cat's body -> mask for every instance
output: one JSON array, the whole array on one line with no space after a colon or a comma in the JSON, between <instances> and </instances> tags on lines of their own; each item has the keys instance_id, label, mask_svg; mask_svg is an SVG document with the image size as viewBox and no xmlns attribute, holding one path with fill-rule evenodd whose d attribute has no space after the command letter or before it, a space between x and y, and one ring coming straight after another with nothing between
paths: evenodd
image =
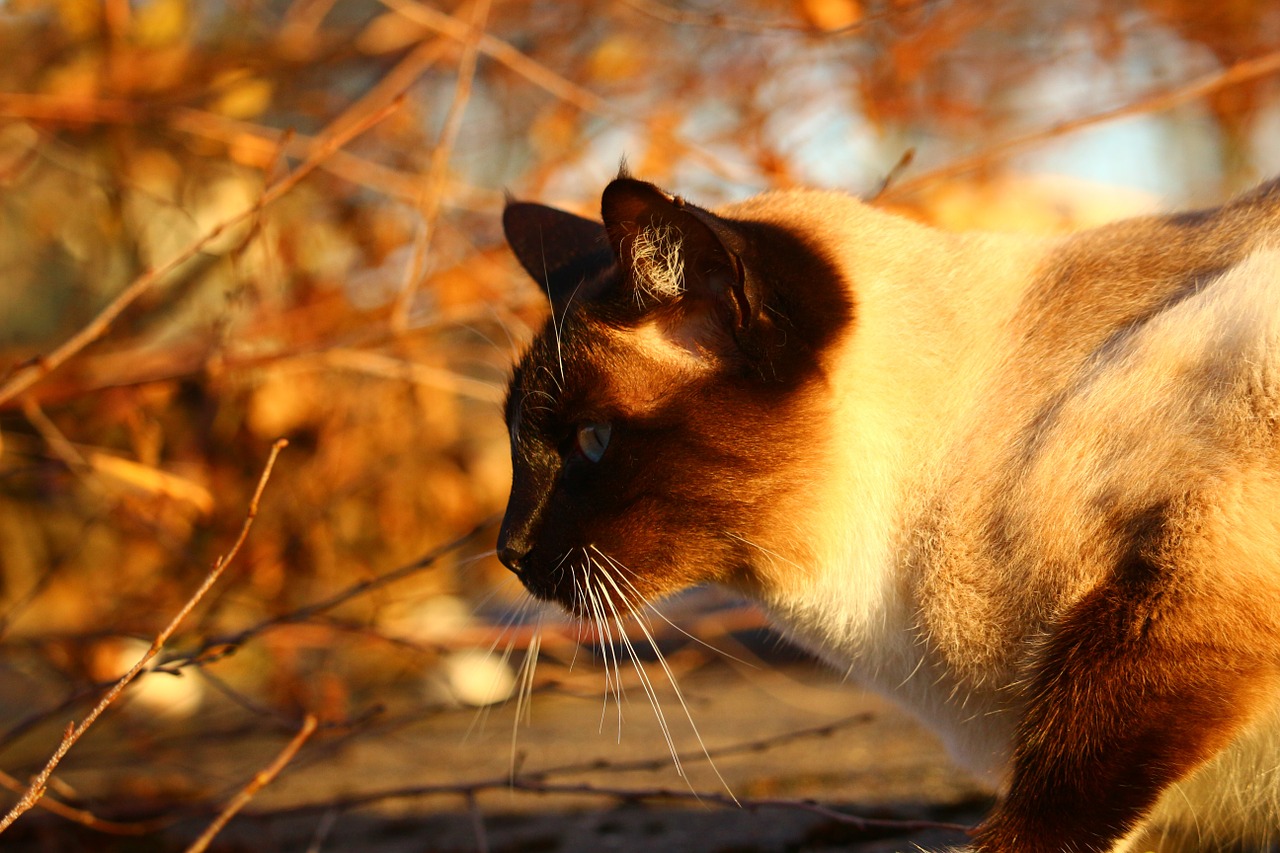
<instances>
[{"instance_id":1,"label":"cat's body","mask_svg":"<svg viewBox=\"0 0 1280 853\"><path fill-rule=\"evenodd\" d=\"M772 193L709 213L625 177L604 192L604 226L534 205L511 204L504 223L516 254L552 296L554 318L517 368L508 402L516 474L499 552L533 592L591 616L707 580L733 586L762 601L782 628L836 666L897 699L940 733L959 761L1002 790L1002 802L976 835L976 848L991 853L1123 850L1147 830L1166 831L1171 849L1215 850L1238 839L1259 848L1280 825L1280 184L1271 184L1216 211L1133 220L1057 240L941 233L883 213L839 193Z\"/></svg>"}]
</instances>

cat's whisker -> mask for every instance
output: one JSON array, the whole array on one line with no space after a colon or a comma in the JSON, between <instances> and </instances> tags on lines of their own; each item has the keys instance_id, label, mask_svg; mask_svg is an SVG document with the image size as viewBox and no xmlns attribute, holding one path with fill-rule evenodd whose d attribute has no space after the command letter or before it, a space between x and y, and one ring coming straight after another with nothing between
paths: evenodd
<instances>
[{"instance_id":1,"label":"cat's whisker","mask_svg":"<svg viewBox=\"0 0 1280 853\"><path fill-rule=\"evenodd\" d=\"M465 567L489 558L496 556L496 549L489 549L489 550L475 554L469 557L457 561L458 567Z\"/></svg>"},{"instance_id":2,"label":"cat's whisker","mask_svg":"<svg viewBox=\"0 0 1280 853\"><path fill-rule=\"evenodd\" d=\"M591 547L601 557L617 570L617 576L630 591L632 596L628 603L638 620L642 615L633 605L639 605L655 614L670 627L697 644L728 659L756 670L758 665L742 659L704 640L693 635L668 618L653 602L647 600L634 585L627 576L634 572L593 545Z\"/></svg>"},{"instance_id":3,"label":"cat's whisker","mask_svg":"<svg viewBox=\"0 0 1280 853\"><path fill-rule=\"evenodd\" d=\"M526 613L534 603L534 599L526 593L515 610L506 618L505 623L485 653L487 658L492 658L499 644L506 638L506 646L499 659L499 665L495 671L490 687L496 689L501 672L508 670L509 662L514 650L516 639L513 629L522 622ZM462 739L467 741L477 729L483 730L487 722L494 703L489 703L478 708L467 730Z\"/></svg>"},{"instance_id":4,"label":"cat's whisker","mask_svg":"<svg viewBox=\"0 0 1280 853\"><path fill-rule=\"evenodd\" d=\"M592 641L594 646L605 646L599 653L604 668L605 682L600 725L600 730L603 731L603 722L607 709L613 676L610 669L610 643L606 644L607 625L603 624L603 611L597 596L592 587L590 565L585 563L582 567L583 578L581 587L588 623L593 631Z\"/></svg>"},{"instance_id":5,"label":"cat's whisker","mask_svg":"<svg viewBox=\"0 0 1280 853\"><path fill-rule=\"evenodd\" d=\"M731 799L737 804L737 798L717 767L695 723L690 709L677 682L676 677L662 654L653 634L644 620L637 618L636 622L645 636L669 682L685 714L691 729L711 768ZM603 577L612 584L625 603L627 598L610 573L602 572ZM638 667L638 658L633 656L633 660L637 660ZM632 607L632 614L635 615L635 611Z\"/></svg>"},{"instance_id":6,"label":"cat's whisker","mask_svg":"<svg viewBox=\"0 0 1280 853\"><path fill-rule=\"evenodd\" d=\"M552 307L550 320L554 333L561 380L564 380L564 368L562 352L562 332L564 320L567 315L568 302L559 319L555 315L555 300L552 294L550 272L546 266L545 246L542 253L543 273L543 284L549 303ZM563 387L562 383L557 384L563 394ZM554 375L548 372L554 380ZM574 295L577 292L575 287Z\"/></svg>"},{"instance_id":7,"label":"cat's whisker","mask_svg":"<svg viewBox=\"0 0 1280 853\"><path fill-rule=\"evenodd\" d=\"M565 371L562 350L562 337L564 325L570 308L584 282L579 281L564 304L556 334L557 356L559 364L561 382L565 382ZM553 303L552 323L555 324L554 300L548 300ZM563 384L560 385L561 393L564 391Z\"/></svg>"},{"instance_id":8,"label":"cat's whisker","mask_svg":"<svg viewBox=\"0 0 1280 853\"><path fill-rule=\"evenodd\" d=\"M511 437L513 443L518 441L517 433L524 422L523 415L540 412L548 416L554 416L556 402L556 398L547 392L541 390L527 394L519 403L518 410L522 415L516 419ZM547 398L547 403L542 405L532 405L528 399L536 394Z\"/></svg>"},{"instance_id":9,"label":"cat's whisker","mask_svg":"<svg viewBox=\"0 0 1280 853\"><path fill-rule=\"evenodd\" d=\"M532 598L513 573L508 574L495 584L482 596L477 599L473 606L477 612L487 605L500 593L508 589L512 584L516 585L521 593L521 610L528 608L532 602Z\"/></svg>"},{"instance_id":10,"label":"cat's whisker","mask_svg":"<svg viewBox=\"0 0 1280 853\"><path fill-rule=\"evenodd\" d=\"M681 763L670 728L655 688L634 646L626 634L622 619L610 596L605 595L604 599L612 613L622 639L624 647L628 654L639 677L643 689L650 703L673 760L676 771L689 784L688 778ZM601 574L608 580L608 575L602 571Z\"/></svg>"},{"instance_id":11,"label":"cat's whisker","mask_svg":"<svg viewBox=\"0 0 1280 853\"><path fill-rule=\"evenodd\" d=\"M463 742L468 741L476 731L484 731L494 704L490 703L477 708L467 729L463 736ZM515 635L508 636L506 646L500 657L498 666L491 682L491 686L496 686L499 678L498 673L505 671L515 645ZM488 655L492 657L493 651L492 647ZM499 637L506 636L506 630Z\"/></svg>"},{"instance_id":12,"label":"cat's whisker","mask_svg":"<svg viewBox=\"0 0 1280 853\"><path fill-rule=\"evenodd\" d=\"M528 402L531 397L539 396L546 397L549 402L553 404L556 402L556 398L548 392L540 389L530 389L524 396L521 401L522 408L528 405Z\"/></svg>"},{"instance_id":13,"label":"cat's whisker","mask_svg":"<svg viewBox=\"0 0 1280 853\"><path fill-rule=\"evenodd\" d=\"M591 568L593 564L584 549L584 557L588 557L583 569L586 574L586 587L592 600L592 608L595 613L599 637L603 637L605 647L603 656L606 679L604 697L599 728L602 733L608 704L610 686L612 686L618 717L618 740L621 741L622 711L621 667L608 618L602 603L602 597L606 602L608 597L602 595L603 590L591 588ZM610 661L613 669L612 682L610 678Z\"/></svg>"},{"instance_id":14,"label":"cat's whisker","mask_svg":"<svg viewBox=\"0 0 1280 853\"><path fill-rule=\"evenodd\" d=\"M566 552L564 556L559 560L553 568L552 571L556 576L561 577L565 576L563 567L570 557L572 553L572 550Z\"/></svg>"},{"instance_id":15,"label":"cat's whisker","mask_svg":"<svg viewBox=\"0 0 1280 853\"><path fill-rule=\"evenodd\" d=\"M506 355L513 361L519 357L521 349L517 344L507 321L508 318L503 316L495 306L493 302L485 301L484 306L502 331L507 340L508 347L505 353L501 347L487 335L476 330L483 340L493 346L495 350ZM470 324L463 327L471 330Z\"/></svg>"},{"instance_id":16,"label":"cat's whisker","mask_svg":"<svg viewBox=\"0 0 1280 853\"><path fill-rule=\"evenodd\" d=\"M560 392L562 395L564 392L564 388L562 382L562 377L557 377L551 369L545 365L540 365L538 368L547 374ZM557 337L557 346L559 346L558 339ZM554 397L551 398L554 402Z\"/></svg>"},{"instance_id":17,"label":"cat's whisker","mask_svg":"<svg viewBox=\"0 0 1280 853\"><path fill-rule=\"evenodd\" d=\"M515 729L523 721L527 724L529 720L530 712L529 704L532 698L533 677L537 664L540 651L542 626L542 618L540 614L536 624L523 660L518 671L515 717Z\"/></svg>"},{"instance_id":18,"label":"cat's whisker","mask_svg":"<svg viewBox=\"0 0 1280 853\"><path fill-rule=\"evenodd\" d=\"M519 671L516 690L516 705L512 729L509 773L511 779L514 779L517 767L517 747L519 727L522 721L528 724L531 719L531 705L535 671L540 650L542 621L540 617Z\"/></svg>"},{"instance_id":19,"label":"cat's whisker","mask_svg":"<svg viewBox=\"0 0 1280 853\"><path fill-rule=\"evenodd\" d=\"M770 549L764 547L742 536L731 531L726 531L725 535L740 542L758 550L758 551L783 562L799 570L804 571L803 567L799 564Z\"/></svg>"},{"instance_id":20,"label":"cat's whisker","mask_svg":"<svg viewBox=\"0 0 1280 853\"><path fill-rule=\"evenodd\" d=\"M580 582L576 574L571 574L574 587L574 600L575 606L572 611L575 619L576 629L575 647L568 668L572 673L578 655L582 647L585 626L587 625L587 620L584 615L587 608L587 602Z\"/></svg>"},{"instance_id":21,"label":"cat's whisker","mask_svg":"<svg viewBox=\"0 0 1280 853\"><path fill-rule=\"evenodd\" d=\"M613 658L614 670L614 697L617 710L618 726L617 739L620 744L621 740L623 718L623 707L626 696L626 690L622 678L621 661L617 652L616 646L610 633L609 638L609 648ZM584 558L601 573L605 572L603 566L593 560L584 547L583 552ZM597 598L607 601L608 597L605 591L598 586ZM607 612L604 620L606 632L609 631ZM620 636L620 640L625 643L628 639L623 632Z\"/></svg>"}]
</instances>

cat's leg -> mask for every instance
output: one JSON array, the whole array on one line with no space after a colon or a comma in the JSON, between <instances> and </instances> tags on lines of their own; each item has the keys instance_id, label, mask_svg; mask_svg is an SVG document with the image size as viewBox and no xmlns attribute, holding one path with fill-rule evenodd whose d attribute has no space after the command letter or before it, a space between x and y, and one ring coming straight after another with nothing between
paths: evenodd
<instances>
[{"instance_id":1,"label":"cat's leg","mask_svg":"<svg viewBox=\"0 0 1280 853\"><path fill-rule=\"evenodd\" d=\"M1235 594L1170 581L1137 559L1084 598L1055 629L1030 686L1026 713L1019 727L1010 792L975 835L975 848L982 853L1118 853L1138 838L1146 818L1165 789L1203 764L1234 738L1277 687L1274 628L1267 619L1272 603L1242 591Z\"/></svg>"}]
</instances>

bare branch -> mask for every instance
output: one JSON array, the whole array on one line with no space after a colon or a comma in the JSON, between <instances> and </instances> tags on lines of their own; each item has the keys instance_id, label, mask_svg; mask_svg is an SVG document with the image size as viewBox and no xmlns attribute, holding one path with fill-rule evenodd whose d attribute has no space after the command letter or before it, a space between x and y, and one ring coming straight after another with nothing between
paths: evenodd
<instances>
[{"instance_id":1,"label":"bare branch","mask_svg":"<svg viewBox=\"0 0 1280 853\"><path fill-rule=\"evenodd\" d=\"M664 788L634 788L603 786L590 783L552 783L522 775L503 777L477 781L403 787L333 799L321 803L293 806L258 814L259 818L327 811L331 809L348 810L393 800L439 796L460 796L466 799L488 791L518 791L535 795L568 795L591 796L629 802L691 802L752 810L767 808L800 810L820 815L828 819L867 830L887 829L903 832L934 829L962 832L971 832L972 826L941 821L870 818L851 814L805 799L732 797L724 793Z\"/></svg>"},{"instance_id":2,"label":"bare branch","mask_svg":"<svg viewBox=\"0 0 1280 853\"><path fill-rule=\"evenodd\" d=\"M226 806L195 842L188 847L186 853L202 853L230 819L247 805L256 793L272 781L316 730L318 722L317 716L309 714L304 718L302 726L296 734L267 767L257 773L243 789Z\"/></svg>"},{"instance_id":3,"label":"bare branch","mask_svg":"<svg viewBox=\"0 0 1280 853\"><path fill-rule=\"evenodd\" d=\"M247 514L238 536L231 548L224 556L218 558L200 586L168 624L154 639L150 648L125 675L120 678L77 727L69 724L63 739L40 773L32 782L23 797L0 821L0 833L4 832L14 821L38 802L44 794L51 775L66 754L120 694L152 661L191 611L220 578L226 567L242 548L257 513L260 499L280 451L288 444L282 438L274 444L250 502Z\"/></svg>"},{"instance_id":4,"label":"bare branch","mask_svg":"<svg viewBox=\"0 0 1280 853\"><path fill-rule=\"evenodd\" d=\"M167 668L178 668L195 663L204 663L229 653L250 639L274 627L302 622L363 595L414 575L435 565L439 559L464 545L497 520L491 517L483 521L466 534L433 550L417 560L376 577L358 582L329 597L289 612L265 619L256 624L233 635L208 639L197 651L164 663Z\"/></svg>"},{"instance_id":5,"label":"bare branch","mask_svg":"<svg viewBox=\"0 0 1280 853\"><path fill-rule=\"evenodd\" d=\"M830 29L824 29L809 23L774 20L760 20L732 15L717 11L705 12L679 8L656 0L624 0L625 4L640 14L674 25L699 27L762 35L794 34L804 36L829 38L852 35L874 23L906 14L924 5L928 0L907 4L901 3L895 4L890 10L872 15L866 15L847 25Z\"/></svg>"},{"instance_id":6,"label":"bare branch","mask_svg":"<svg viewBox=\"0 0 1280 853\"><path fill-rule=\"evenodd\" d=\"M641 118L615 106L603 97L575 83L525 54L509 43L488 34L482 34L477 43L478 50L557 98L585 112L625 123L638 123ZM383 4L408 19L465 44L472 35L472 27L456 18L415 0L380 0ZM745 177L727 165L722 157L680 137L670 130L647 128L648 132L655 132L695 158L704 166L716 174L734 180Z\"/></svg>"},{"instance_id":7,"label":"bare branch","mask_svg":"<svg viewBox=\"0 0 1280 853\"><path fill-rule=\"evenodd\" d=\"M1025 148L1090 127L1130 116L1164 112L1230 87L1280 72L1280 49L1252 59L1239 62L1221 71L1207 74L1182 86L1116 108L1091 115L1069 120L986 147L975 155L961 159L883 189L877 197L878 201L898 199L924 187L974 171Z\"/></svg>"},{"instance_id":8,"label":"bare branch","mask_svg":"<svg viewBox=\"0 0 1280 853\"><path fill-rule=\"evenodd\" d=\"M144 835L164 828L174 823L174 818L161 818L147 821L121 822L101 818L87 810L75 808L59 801L46 797L39 800L39 806L53 814L83 826L106 834L135 836ZM0 786L18 794L26 794L27 786L8 774L0 770Z\"/></svg>"},{"instance_id":9,"label":"bare branch","mask_svg":"<svg viewBox=\"0 0 1280 853\"><path fill-rule=\"evenodd\" d=\"M180 267L228 230L255 216L259 210L285 195L310 174L328 157L356 137L383 120L398 109L401 102L397 100L391 105L368 116L365 120L329 137L310 157L284 178L269 187L252 206L222 221L164 263L145 272L125 288L88 324L51 352L20 368L0 387L0 405L27 389L105 333L115 319L132 303L158 282Z\"/></svg>"},{"instance_id":10,"label":"bare branch","mask_svg":"<svg viewBox=\"0 0 1280 853\"><path fill-rule=\"evenodd\" d=\"M790 731L764 738L736 743L705 751L700 750L679 754L675 757L681 764L706 757L717 758L738 754L761 753L778 746L807 739L829 737L844 729L869 722L873 716L868 713L859 713L831 723L809 728ZM669 754L656 758L624 762L602 762L598 761L561 765L522 774L526 779L545 779L549 777L592 771L626 772L659 770L670 765L673 759Z\"/></svg>"},{"instance_id":11,"label":"bare branch","mask_svg":"<svg viewBox=\"0 0 1280 853\"><path fill-rule=\"evenodd\" d=\"M425 269L443 193L444 181L450 157L457 139L476 73L480 42L484 37L484 27L490 9L490 0L477 0L472 12L469 31L463 45L454 94L437 142L433 150L425 182L417 201L421 222L407 279L396 301L392 315L392 328L401 332L407 328L409 311Z\"/></svg>"}]
</instances>

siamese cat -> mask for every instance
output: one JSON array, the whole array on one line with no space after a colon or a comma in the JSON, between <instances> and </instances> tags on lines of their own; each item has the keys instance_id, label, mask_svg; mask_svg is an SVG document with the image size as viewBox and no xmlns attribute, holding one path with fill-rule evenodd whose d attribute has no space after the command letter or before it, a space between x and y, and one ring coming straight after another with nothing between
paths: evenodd
<instances>
[{"instance_id":1,"label":"siamese cat","mask_svg":"<svg viewBox=\"0 0 1280 853\"><path fill-rule=\"evenodd\" d=\"M581 615L620 613L693 584L721 583L761 602L787 636L905 706L938 733L960 763L999 790L998 806L974 833L973 850L985 853L1261 849L1280 835L1280 180L1215 209L1135 219L1057 239L939 232L832 191L778 191L709 211L624 174L603 190L601 223L533 203L509 202L502 220L515 257L551 298L551 316L514 371L506 405L515 472L497 553L533 594Z\"/></svg>"}]
</instances>

